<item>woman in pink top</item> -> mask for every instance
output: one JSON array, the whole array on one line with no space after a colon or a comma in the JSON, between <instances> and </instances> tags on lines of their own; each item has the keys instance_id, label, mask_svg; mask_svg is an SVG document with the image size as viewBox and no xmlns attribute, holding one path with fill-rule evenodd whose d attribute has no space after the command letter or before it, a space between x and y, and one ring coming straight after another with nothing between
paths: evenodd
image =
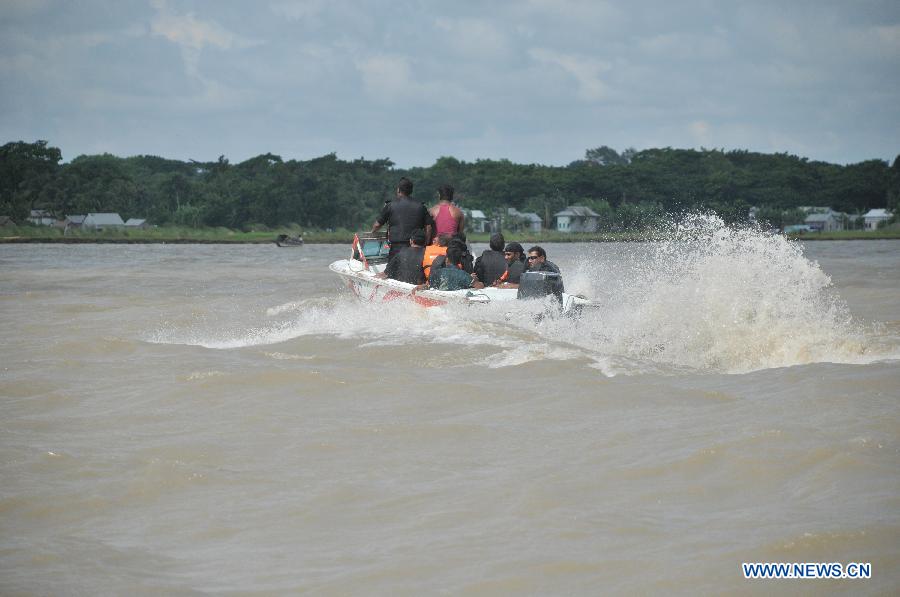
<instances>
[{"instance_id":1,"label":"woman in pink top","mask_svg":"<svg viewBox=\"0 0 900 597\"><path fill-rule=\"evenodd\" d=\"M454 190L452 186L446 184L440 186L438 190L439 194L439 202L429 210L435 222L435 240L438 235L445 234L452 236L457 234L457 232L464 230L464 214L460 209L452 204Z\"/></svg>"}]
</instances>

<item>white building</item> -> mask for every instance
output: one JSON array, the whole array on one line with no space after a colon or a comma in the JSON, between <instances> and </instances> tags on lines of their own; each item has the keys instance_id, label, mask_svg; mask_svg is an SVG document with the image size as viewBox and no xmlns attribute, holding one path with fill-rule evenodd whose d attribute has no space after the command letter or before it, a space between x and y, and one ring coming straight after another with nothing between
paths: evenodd
<instances>
[{"instance_id":1,"label":"white building","mask_svg":"<svg viewBox=\"0 0 900 597\"><path fill-rule=\"evenodd\" d=\"M541 232L543 225L543 221L535 212L520 212L515 208L508 208L507 213L508 219L505 228L518 229L523 229L532 232Z\"/></svg>"},{"instance_id":2,"label":"white building","mask_svg":"<svg viewBox=\"0 0 900 597\"><path fill-rule=\"evenodd\" d=\"M148 226L146 219L131 218L124 223L125 227L133 228L137 228L146 229Z\"/></svg>"},{"instance_id":3,"label":"white building","mask_svg":"<svg viewBox=\"0 0 900 597\"><path fill-rule=\"evenodd\" d=\"M571 206L553 215L557 221L557 230L561 232L597 232L599 225L599 221L600 215L594 212L590 208L582 206Z\"/></svg>"},{"instance_id":4,"label":"white building","mask_svg":"<svg viewBox=\"0 0 900 597\"><path fill-rule=\"evenodd\" d=\"M84 229L89 229L102 230L106 228L110 228L123 227L125 224L121 217L116 213L88 213L81 224Z\"/></svg>"},{"instance_id":5,"label":"white building","mask_svg":"<svg viewBox=\"0 0 900 597\"><path fill-rule=\"evenodd\" d=\"M471 231L481 233L490 231L490 223L484 213L480 210L468 210L464 212L466 216L466 223Z\"/></svg>"},{"instance_id":6,"label":"white building","mask_svg":"<svg viewBox=\"0 0 900 597\"><path fill-rule=\"evenodd\" d=\"M36 225L52 226L56 222L56 218L51 215L48 210L40 209L32 209L27 220L28 221Z\"/></svg>"},{"instance_id":7,"label":"white building","mask_svg":"<svg viewBox=\"0 0 900 597\"><path fill-rule=\"evenodd\" d=\"M865 230L876 230L881 222L885 222L891 218L892 214L885 209L871 209L863 216L865 225Z\"/></svg>"},{"instance_id":8,"label":"white building","mask_svg":"<svg viewBox=\"0 0 900 597\"><path fill-rule=\"evenodd\" d=\"M839 231L844 229L844 214L830 210L827 212L817 212L811 213L806 217L804 222L812 229L820 232Z\"/></svg>"}]
</instances>

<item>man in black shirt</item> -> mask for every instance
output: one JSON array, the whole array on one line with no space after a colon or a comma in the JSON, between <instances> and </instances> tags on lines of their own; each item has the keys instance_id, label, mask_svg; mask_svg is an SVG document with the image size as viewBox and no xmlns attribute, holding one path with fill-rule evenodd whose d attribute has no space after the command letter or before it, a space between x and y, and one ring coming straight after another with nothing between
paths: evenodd
<instances>
[{"instance_id":1,"label":"man in black shirt","mask_svg":"<svg viewBox=\"0 0 900 597\"><path fill-rule=\"evenodd\" d=\"M546 252L541 246L533 246L528 251L527 264L528 262L528 271L545 271L560 274L562 274L558 266L552 262L546 260ZM561 283L560 290L563 291Z\"/></svg>"},{"instance_id":2,"label":"man in black shirt","mask_svg":"<svg viewBox=\"0 0 900 597\"><path fill-rule=\"evenodd\" d=\"M496 233L491 236L489 244L489 250L485 250L475 261L474 268L475 277L486 286L492 285L503 276L507 268L507 263L503 251L505 240L502 234Z\"/></svg>"},{"instance_id":3,"label":"man in black shirt","mask_svg":"<svg viewBox=\"0 0 900 597\"><path fill-rule=\"evenodd\" d=\"M397 198L390 202L385 204L372 227L371 232L375 232L387 223L389 227L389 239L391 247L388 257L392 257L408 246L411 234L416 230L424 229L426 238L423 247L429 242L434 221L431 215L423 204L411 198L413 183L404 176L399 182L397 190Z\"/></svg>"},{"instance_id":4,"label":"man in black shirt","mask_svg":"<svg viewBox=\"0 0 900 597\"><path fill-rule=\"evenodd\" d=\"M422 266L425 248L425 233L421 230L416 230L411 235L408 245L391 257L384 272L377 275L377 277L394 279L414 285L422 284L425 280L424 270Z\"/></svg>"},{"instance_id":5,"label":"man in black shirt","mask_svg":"<svg viewBox=\"0 0 900 597\"><path fill-rule=\"evenodd\" d=\"M523 247L517 242L507 244L504 250L504 256L507 264L506 271L496 283L497 286L503 288L517 288L520 281L520 276L527 268L523 255L524 251Z\"/></svg>"},{"instance_id":6,"label":"man in black shirt","mask_svg":"<svg viewBox=\"0 0 900 597\"><path fill-rule=\"evenodd\" d=\"M527 263L528 263L528 271L548 271L556 273L561 273L559 267L555 264L546 260L546 252L541 246L533 246L528 251Z\"/></svg>"}]
</instances>

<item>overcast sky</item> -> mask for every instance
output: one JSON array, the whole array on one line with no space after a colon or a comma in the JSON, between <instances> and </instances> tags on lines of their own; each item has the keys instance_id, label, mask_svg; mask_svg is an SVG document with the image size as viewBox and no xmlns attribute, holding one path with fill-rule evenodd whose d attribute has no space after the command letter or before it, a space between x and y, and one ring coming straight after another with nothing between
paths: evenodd
<instances>
[{"instance_id":1,"label":"overcast sky","mask_svg":"<svg viewBox=\"0 0 900 597\"><path fill-rule=\"evenodd\" d=\"M873 158L892 160L900 151L900 3L896 0L738 2L649 0L628 2L527 0L505 2L289 0L247 2L170 0L0 0L0 142L43 139L61 148L66 162L81 153L150 154L179 159L214 160L222 153L234 163L268 151L289 159L308 159L335 151L340 158L390 158L402 167L431 165L438 156L562 165L581 158L589 147L703 147L791 153L829 162L851 163Z\"/></svg>"}]
</instances>

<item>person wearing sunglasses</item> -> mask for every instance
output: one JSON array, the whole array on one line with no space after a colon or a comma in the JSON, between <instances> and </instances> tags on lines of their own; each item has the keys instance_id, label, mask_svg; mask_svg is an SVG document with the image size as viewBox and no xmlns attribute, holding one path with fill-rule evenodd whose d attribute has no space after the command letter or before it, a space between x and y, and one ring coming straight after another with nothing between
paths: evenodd
<instances>
[{"instance_id":1,"label":"person wearing sunglasses","mask_svg":"<svg viewBox=\"0 0 900 597\"><path fill-rule=\"evenodd\" d=\"M559 267L552 262L546 260L546 251L541 246L533 246L528 250L527 263L529 271L547 271L561 274Z\"/></svg>"}]
</instances>

